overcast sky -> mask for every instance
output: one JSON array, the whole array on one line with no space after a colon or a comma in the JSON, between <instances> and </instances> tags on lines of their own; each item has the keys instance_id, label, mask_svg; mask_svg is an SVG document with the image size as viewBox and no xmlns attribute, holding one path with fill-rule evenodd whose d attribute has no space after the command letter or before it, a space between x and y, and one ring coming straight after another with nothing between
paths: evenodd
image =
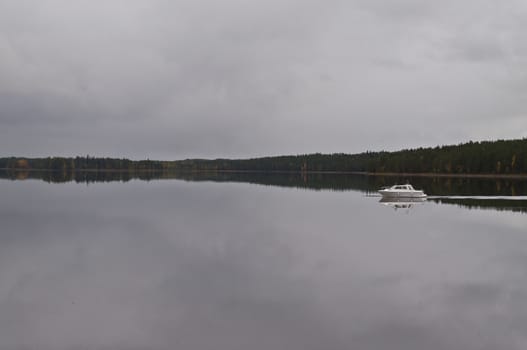
<instances>
[{"instance_id":1,"label":"overcast sky","mask_svg":"<svg viewBox=\"0 0 527 350\"><path fill-rule=\"evenodd\" d=\"M523 0L441 0L104 0L0 0L0 156L92 155L160 159L176 159L192 157L241 157L319 152L359 152L367 150L389 150L487 139L527 137L527 2Z\"/></svg>"}]
</instances>

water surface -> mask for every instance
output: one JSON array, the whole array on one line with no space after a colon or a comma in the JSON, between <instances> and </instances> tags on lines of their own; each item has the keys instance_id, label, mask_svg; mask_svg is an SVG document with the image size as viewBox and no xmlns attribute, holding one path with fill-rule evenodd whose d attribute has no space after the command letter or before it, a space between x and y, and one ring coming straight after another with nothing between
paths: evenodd
<instances>
[{"instance_id":1,"label":"water surface","mask_svg":"<svg viewBox=\"0 0 527 350\"><path fill-rule=\"evenodd\" d=\"M203 178L200 182L175 180L51 184L37 180L15 181L0 180L0 348L11 349L334 349L523 349L527 347L527 220L524 200L486 205L451 199L449 195L471 195L470 189L437 194L437 200L400 207L379 203L379 198L369 196L377 184L364 179L327 180L355 186L333 186L319 178L316 192L308 186L285 187L283 176L262 181L261 176L251 180ZM485 192L471 191L475 195L494 195Z\"/></svg>"}]
</instances>

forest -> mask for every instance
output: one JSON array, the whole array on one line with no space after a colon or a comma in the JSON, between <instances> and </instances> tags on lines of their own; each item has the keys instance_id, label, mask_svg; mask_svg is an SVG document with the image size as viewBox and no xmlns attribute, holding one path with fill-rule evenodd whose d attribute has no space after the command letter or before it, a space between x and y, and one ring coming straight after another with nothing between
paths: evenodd
<instances>
[{"instance_id":1,"label":"forest","mask_svg":"<svg viewBox=\"0 0 527 350\"><path fill-rule=\"evenodd\" d=\"M313 154L267 157L247 159L191 159L170 161L146 160L139 161L115 158L81 157L58 157L36 158L12 157L0 158L0 170L52 171L65 173L111 171L132 173L155 173L159 175L167 171L243 171L266 172L347 172L381 174L385 173L446 174L458 175L467 174L510 175L527 174L527 138L522 139L474 142L425 148L407 149L393 152L383 151L371 151L355 154L338 153L332 154Z\"/></svg>"}]
</instances>

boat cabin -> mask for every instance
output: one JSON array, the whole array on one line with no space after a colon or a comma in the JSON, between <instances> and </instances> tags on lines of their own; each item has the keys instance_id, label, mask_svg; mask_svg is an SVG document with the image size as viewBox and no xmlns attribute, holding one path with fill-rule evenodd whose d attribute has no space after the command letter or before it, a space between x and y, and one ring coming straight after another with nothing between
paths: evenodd
<instances>
[{"instance_id":1,"label":"boat cabin","mask_svg":"<svg viewBox=\"0 0 527 350\"><path fill-rule=\"evenodd\" d=\"M411 184L407 184L405 185L395 185L390 188L390 189L395 190L408 190L413 191L414 189Z\"/></svg>"}]
</instances>

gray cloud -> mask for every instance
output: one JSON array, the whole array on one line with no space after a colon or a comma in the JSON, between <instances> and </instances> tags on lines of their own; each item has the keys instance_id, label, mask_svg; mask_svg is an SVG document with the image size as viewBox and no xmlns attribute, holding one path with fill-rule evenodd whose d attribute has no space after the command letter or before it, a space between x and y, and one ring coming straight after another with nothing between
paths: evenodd
<instances>
[{"instance_id":1,"label":"gray cloud","mask_svg":"<svg viewBox=\"0 0 527 350\"><path fill-rule=\"evenodd\" d=\"M5 1L0 4L0 146L5 154L49 155L99 154L140 158L235 157L304 152L352 152L431 145L477 139L527 136L525 97L527 52L525 23L527 11L521 2L474 1L430 3L415 0L387 1L282 1L248 2L233 0L219 2L165 1L110 1L100 4L87 1Z\"/></svg>"}]
</instances>

